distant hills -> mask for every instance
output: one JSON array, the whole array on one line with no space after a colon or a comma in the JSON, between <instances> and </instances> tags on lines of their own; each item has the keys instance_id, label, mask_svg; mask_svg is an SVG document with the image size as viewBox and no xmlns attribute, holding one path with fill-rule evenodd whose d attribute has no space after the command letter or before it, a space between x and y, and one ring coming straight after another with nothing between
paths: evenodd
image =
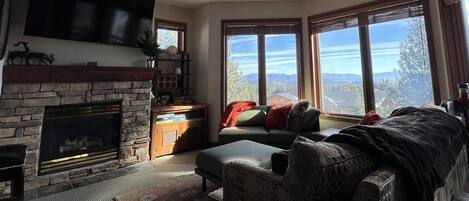
<instances>
[{"instance_id":1,"label":"distant hills","mask_svg":"<svg viewBox=\"0 0 469 201\"><path fill-rule=\"evenodd\" d=\"M334 82L334 83L341 82L347 83L360 82L362 81L362 76L355 74L342 74L326 73L322 75L323 82L327 83ZM270 80L290 84L297 84L297 75L275 73L273 74L267 74L267 83ZM394 81L397 76L395 72L384 72L382 73L376 73L373 78L375 82L379 81L384 80ZM258 81L258 73L253 73L244 76L243 79L251 84L256 84Z\"/></svg>"}]
</instances>

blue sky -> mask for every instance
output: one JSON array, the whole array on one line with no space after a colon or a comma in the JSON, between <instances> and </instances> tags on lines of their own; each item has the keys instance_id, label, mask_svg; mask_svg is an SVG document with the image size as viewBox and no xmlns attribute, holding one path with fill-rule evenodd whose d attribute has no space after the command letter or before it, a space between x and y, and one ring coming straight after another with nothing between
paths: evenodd
<instances>
[{"instance_id":1,"label":"blue sky","mask_svg":"<svg viewBox=\"0 0 469 201\"><path fill-rule=\"evenodd\" d=\"M359 46L358 28L352 28L339 31L320 33L321 69L323 73L342 73L361 74L361 62ZM373 73L387 72L391 72L398 66L400 43L405 39L408 32L409 19L405 19L378 24L370 25L370 36L372 52ZM266 57L267 73L273 73L296 74L296 37L292 34L286 34L282 35L266 35ZM258 73L257 54L257 36L252 36L243 35L229 37L228 45L230 53L229 59L238 64L241 71L245 74Z\"/></svg>"}]
</instances>

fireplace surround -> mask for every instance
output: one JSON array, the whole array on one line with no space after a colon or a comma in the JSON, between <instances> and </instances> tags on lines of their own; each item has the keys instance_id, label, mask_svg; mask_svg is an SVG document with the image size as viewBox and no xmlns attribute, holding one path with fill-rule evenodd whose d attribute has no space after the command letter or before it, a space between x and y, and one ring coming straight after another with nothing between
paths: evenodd
<instances>
[{"instance_id":1,"label":"fireplace surround","mask_svg":"<svg viewBox=\"0 0 469 201\"><path fill-rule=\"evenodd\" d=\"M94 164L98 164L118 158L119 140L120 136L121 102L100 102L98 103L58 106L47 107L45 108L40 145L38 175L44 175Z\"/></svg>"},{"instance_id":2,"label":"fireplace surround","mask_svg":"<svg viewBox=\"0 0 469 201\"><path fill-rule=\"evenodd\" d=\"M41 78L31 76L31 82L20 76L22 67L6 66L4 70L4 81L0 103L0 146L12 144L25 144L27 148L25 171L25 188L27 197L29 192L36 193L42 189L57 189L48 191L66 190L78 185L79 180L92 180L95 176L120 169L149 159L150 129L150 112L151 106L150 95L152 86L150 72L137 67L134 73L128 68L122 68L102 67L102 71L98 68L83 68L88 69L77 73L72 82L64 82L64 76L60 76L62 72L70 74L66 67L37 67L41 71L46 71L42 74L52 77L45 77L44 81L40 82ZM40 140L45 136L44 130L48 130L52 111L63 109L80 107L88 112L96 112L97 106L110 105L112 111L101 124L106 124L107 128L115 128L117 136L101 139L84 134L73 137L70 136L64 139L62 147L63 153L75 149L75 152L58 157L61 159L73 156L77 157L86 155L89 150L96 151L100 144L103 149L98 152L114 150L117 152L108 152L110 157L105 160L75 165L69 167L47 172L41 172L40 163L52 158L42 157L48 152L43 150L48 146ZM0 185L0 195L7 194L9 188L7 183L3 182ZM28 66L23 74L34 74ZM141 75L148 73L145 77L138 74L139 69ZM60 146L53 146L60 151ZM53 80L58 77L59 82ZM105 80L99 79L101 75ZM88 127L93 124L87 123Z\"/></svg>"}]
</instances>

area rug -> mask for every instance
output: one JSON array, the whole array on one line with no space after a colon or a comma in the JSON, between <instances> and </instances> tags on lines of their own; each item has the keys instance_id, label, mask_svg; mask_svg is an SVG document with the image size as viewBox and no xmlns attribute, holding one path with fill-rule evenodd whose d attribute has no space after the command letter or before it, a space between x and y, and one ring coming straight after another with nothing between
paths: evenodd
<instances>
[{"instance_id":1,"label":"area rug","mask_svg":"<svg viewBox=\"0 0 469 201\"><path fill-rule=\"evenodd\" d=\"M176 177L162 182L156 185L143 189L136 191L123 194L118 196L113 199L116 201L206 201L217 200L206 195L209 193L217 189L216 185L207 181L207 191L203 193L202 190L202 179L199 175L193 174Z\"/></svg>"}]
</instances>

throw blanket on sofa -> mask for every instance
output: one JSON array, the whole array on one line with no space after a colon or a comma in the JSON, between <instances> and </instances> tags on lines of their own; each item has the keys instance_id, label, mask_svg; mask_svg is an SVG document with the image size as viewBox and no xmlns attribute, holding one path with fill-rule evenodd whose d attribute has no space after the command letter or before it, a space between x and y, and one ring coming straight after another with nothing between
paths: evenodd
<instances>
[{"instance_id":1,"label":"throw blanket on sofa","mask_svg":"<svg viewBox=\"0 0 469 201\"><path fill-rule=\"evenodd\" d=\"M359 125L346 128L341 130L339 134L331 136L324 141L332 142L347 143L357 147L370 154L375 156L379 161L397 167L403 175L406 190L410 200L434 201L434 191L438 188L443 186L446 178L453 167L467 137L464 125L457 119L439 110L433 109L420 109L412 107L407 107L396 110L387 118L379 122L373 126L367 126Z\"/></svg>"},{"instance_id":2,"label":"throw blanket on sofa","mask_svg":"<svg viewBox=\"0 0 469 201\"><path fill-rule=\"evenodd\" d=\"M241 112L253 109L256 105L256 102L250 101L235 101L226 106L225 110L222 116L218 125L218 132L227 127L231 127L236 125L236 122L237 118Z\"/></svg>"}]
</instances>

